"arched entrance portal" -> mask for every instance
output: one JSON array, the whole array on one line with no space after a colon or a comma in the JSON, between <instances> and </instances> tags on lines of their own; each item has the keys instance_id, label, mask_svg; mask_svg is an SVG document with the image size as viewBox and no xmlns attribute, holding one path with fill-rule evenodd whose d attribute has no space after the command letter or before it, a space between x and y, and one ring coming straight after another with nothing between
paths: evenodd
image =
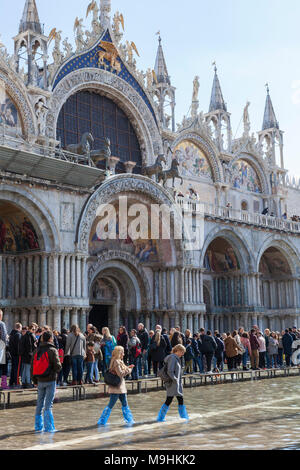
<instances>
[{"instance_id":1,"label":"arched entrance portal","mask_svg":"<svg viewBox=\"0 0 300 470\"><path fill-rule=\"evenodd\" d=\"M145 281L136 267L127 262L116 259L100 264L91 282L90 293L90 301L91 309L89 317L89 322L96 326L100 331L104 326L108 326L115 335L122 324L129 330L136 327L139 321L145 322L144 313L147 308L147 299Z\"/></svg>"}]
</instances>

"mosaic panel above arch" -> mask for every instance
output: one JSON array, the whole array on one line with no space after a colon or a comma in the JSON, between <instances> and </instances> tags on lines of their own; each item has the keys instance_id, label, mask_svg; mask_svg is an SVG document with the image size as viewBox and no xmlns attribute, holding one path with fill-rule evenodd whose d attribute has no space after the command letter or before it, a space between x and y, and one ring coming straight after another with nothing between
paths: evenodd
<instances>
[{"instance_id":1,"label":"mosaic panel above arch","mask_svg":"<svg viewBox=\"0 0 300 470\"><path fill-rule=\"evenodd\" d=\"M240 263L237 255L234 249L229 242L223 238L216 238L209 246L206 252L204 260L204 265L205 269L211 272L219 273L223 273L237 271L241 269Z\"/></svg>"},{"instance_id":2,"label":"mosaic panel above arch","mask_svg":"<svg viewBox=\"0 0 300 470\"><path fill-rule=\"evenodd\" d=\"M240 159L233 164L232 169L232 183L234 188L240 189L251 192L259 193L263 193L261 182L257 172L253 166L249 164L247 160Z\"/></svg>"},{"instance_id":3,"label":"mosaic panel above arch","mask_svg":"<svg viewBox=\"0 0 300 470\"><path fill-rule=\"evenodd\" d=\"M17 107L7 92L6 86L4 82L0 78L0 125L5 125L9 128L18 130L22 130L21 118Z\"/></svg>"},{"instance_id":4,"label":"mosaic panel above arch","mask_svg":"<svg viewBox=\"0 0 300 470\"><path fill-rule=\"evenodd\" d=\"M203 177L209 181L213 181L213 175L211 167L209 162L207 158L200 148L192 142L188 140L184 140L179 143L175 148L174 154L180 163L181 173L182 177Z\"/></svg>"}]
</instances>

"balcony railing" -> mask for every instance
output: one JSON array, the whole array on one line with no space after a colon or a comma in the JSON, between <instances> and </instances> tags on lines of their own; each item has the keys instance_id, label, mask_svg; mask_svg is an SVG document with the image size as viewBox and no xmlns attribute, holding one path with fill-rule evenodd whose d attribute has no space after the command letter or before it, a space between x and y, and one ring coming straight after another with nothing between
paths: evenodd
<instances>
[{"instance_id":1,"label":"balcony railing","mask_svg":"<svg viewBox=\"0 0 300 470\"><path fill-rule=\"evenodd\" d=\"M52 157L61 160L84 165L87 165L91 167L95 167L91 159L86 155L80 155L69 152L60 148L51 146L46 144L42 145L30 143L26 141L20 136L17 134L17 130L9 127L5 125L0 125L0 145L6 147L20 151L28 152L47 157Z\"/></svg>"},{"instance_id":2,"label":"balcony railing","mask_svg":"<svg viewBox=\"0 0 300 470\"><path fill-rule=\"evenodd\" d=\"M178 197L176 199L177 204L181 206L185 210L189 212L197 212L204 213L204 215L231 221L238 222L261 227L289 232L300 233L300 222L296 222L266 215L239 210L207 203L203 203L186 198Z\"/></svg>"}]
</instances>

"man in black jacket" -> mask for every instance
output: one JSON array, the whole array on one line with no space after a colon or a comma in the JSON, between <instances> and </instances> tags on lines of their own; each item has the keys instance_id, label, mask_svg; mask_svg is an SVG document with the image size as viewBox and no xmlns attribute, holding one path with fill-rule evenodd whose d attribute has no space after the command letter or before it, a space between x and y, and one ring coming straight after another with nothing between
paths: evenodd
<instances>
[{"instance_id":1,"label":"man in black jacket","mask_svg":"<svg viewBox=\"0 0 300 470\"><path fill-rule=\"evenodd\" d=\"M207 334L205 334L205 331L202 327L200 330L200 340L198 343L201 351L203 355L206 359L207 369L206 373L211 374L211 367L212 359L217 348L217 344L212 336L210 331L207 331Z\"/></svg>"},{"instance_id":2,"label":"man in black jacket","mask_svg":"<svg viewBox=\"0 0 300 470\"><path fill-rule=\"evenodd\" d=\"M38 395L35 419L35 431L40 432L55 432L54 421L52 411L56 388L57 375L62 368L59 357L58 352L53 343L54 336L51 332L45 331L41 337L40 345L37 350L36 354L33 358L31 366L31 372L34 383L38 384ZM35 375L38 361L45 363L46 370L42 375L40 370L39 375ZM44 418L42 413L44 407Z\"/></svg>"},{"instance_id":3,"label":"man in black jacket","mask_svg":"<svg viewBox=\"0 0 300 470\"><path fill-rule=\"evenodd\" d=\"M16 323L14 328L11 332L9 338L9 342L8 346L11 357L11 364L10 383L10 387L16 387L18 384L18 368L20 371L20 365L21 360L20 355L20 344L22 336L22 326L20 323Z\"/></svg>"},{"instance_id":4,"label":"man in black jacket","mask_svg":"<svg viewBox=\"0 0 300 470\"><path fill-rule=\"evenodd\" d=\"M22 379L22 388L31 388L31 382L30 369L34 351L35 351L36 347L35 327L32 323L26 332L22 337L20 343L20 352L22 364L22 371L21 375Z\"/></svg>"},{"instance_id":5,"label":"man in black jacket","mask_svg":"<svg viewBox=\"0 0 300 470\"><path fill-rule=\"evenodd\" d=\"M142 376L142 369L144 369L144 373L145 377L148 376L148 352L149 338L149 334L148 332L142 323L141 322L138 326L137 338L138 337L141 343L142 355L142 360L138 362L139 367L138 374L140 376Z\"/></svg>"}]
</instances>

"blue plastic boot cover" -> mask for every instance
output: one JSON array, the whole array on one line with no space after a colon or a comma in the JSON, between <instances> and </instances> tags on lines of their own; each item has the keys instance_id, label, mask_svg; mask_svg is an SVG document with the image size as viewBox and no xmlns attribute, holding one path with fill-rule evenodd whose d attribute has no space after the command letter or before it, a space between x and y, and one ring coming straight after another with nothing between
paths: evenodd
<instances>
[{"instance_id":1,"label":"blue plastic boot cover","mask_svg":"<svg viewBox=\"0 0 300 470\"><path fill-rule=\"evenodd\" d=\"M43 416L41 415L36 415L35 418L35 431L38 432L42 432L44 429L44 425Z\"/></svg>"},{"instance_id":2,"label":"blue plastic boot cover","mask_svg":"<svg viewBox=\"0 0 300 470\"><path fill-rule=\"evenodd\" d=\"M128 424L133 424L135 423L130 409L129 406L125 406L127 407L122 407L122 410L125 422Z\"/></svg>"},{"instance_id":3,"label":"blue plastic boot cover","mask_svg":"<svg viewBox=\"0 0 300 470\"><path fill-rule=\"evenodd\" d=\"M157 422L163 422L165 421L165 417L169 409L169 408L165 403L160 410L157 418Z\"/></svg>"},{"instance_id":4,"label":"blue plastic boot cover","mask_svg":"<svg viewBox=\"0 0 300 470\"><path fill-rule=\"evenodd\" d=\"M103 411L101 416L98 422L98 426L105 426L109 418L111 413L111 409L108 407L106 407Z\"/></svg>"},{"instance_id":5,"label":"blue plastic boot cover","mask_svg":"<svg viewBox=\"0 0 300 470\"><path fill-rule=\"evenodd\" d=\"M183 419L184 419L188 420L189 418L185 405L178 405L178 409L180 417Z\"/></svg>"},{"instance_id":6,"label":"blue plastic boot cover","mask_svg":"<svg viewBox=\"0 0 300 470\"><path fill-rule=\"evenodd\" d=\"M56 432L52 410L45 410L44 415L44 428L45 432Z\"/></svg>"}]
</instances>

